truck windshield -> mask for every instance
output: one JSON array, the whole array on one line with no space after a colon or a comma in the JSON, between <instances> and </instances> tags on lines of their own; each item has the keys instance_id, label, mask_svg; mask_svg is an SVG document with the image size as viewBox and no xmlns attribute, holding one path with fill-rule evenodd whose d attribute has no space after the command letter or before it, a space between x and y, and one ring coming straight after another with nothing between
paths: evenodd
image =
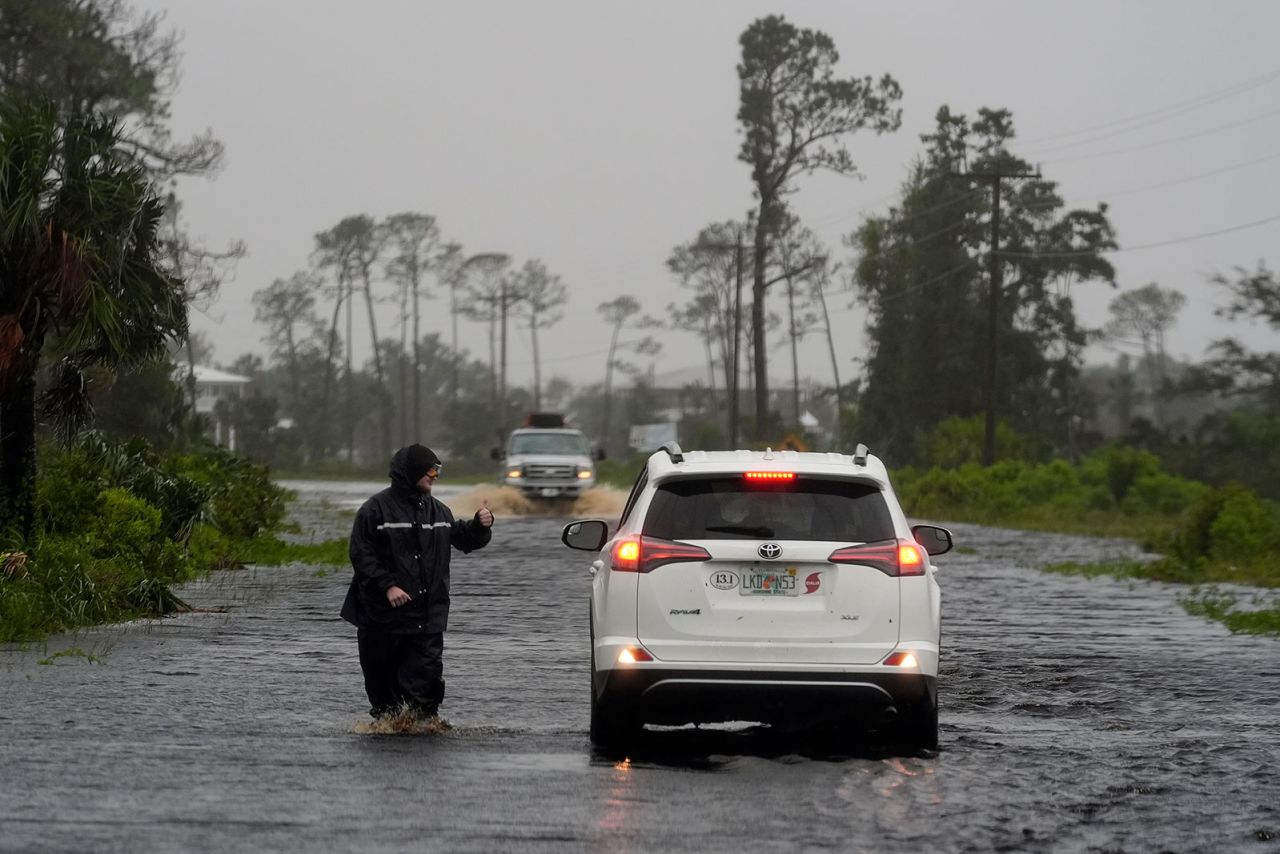
<instances>
[{"instance_id":1,"label":"truck windshield","mask_svg":"<svg viewBox=\"0 0 1280 854\"><path fill-rule=\"evenodd\" d=\"M547 454L588 456L585 438L581 434L563 433L531 433L512 436L509 454L514 455Z\"/></svg>"}]
</instances>

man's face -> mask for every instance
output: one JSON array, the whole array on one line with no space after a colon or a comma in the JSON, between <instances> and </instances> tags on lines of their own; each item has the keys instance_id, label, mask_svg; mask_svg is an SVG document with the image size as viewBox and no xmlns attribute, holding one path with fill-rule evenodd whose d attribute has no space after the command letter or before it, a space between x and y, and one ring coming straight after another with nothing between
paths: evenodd
<instances>
[{"instance_id":1,"label":"man's face","mask_svg":"<svg viewBox=\"0 0 1280 854\"><path fill-rule=\"evenodd\" d=\"M432 485L436 479L440 474L440 464L436 464L429 468L425 474L417 481L416 485L419 490L427 493L431 492Z\"/></svg>"}]
</instances>

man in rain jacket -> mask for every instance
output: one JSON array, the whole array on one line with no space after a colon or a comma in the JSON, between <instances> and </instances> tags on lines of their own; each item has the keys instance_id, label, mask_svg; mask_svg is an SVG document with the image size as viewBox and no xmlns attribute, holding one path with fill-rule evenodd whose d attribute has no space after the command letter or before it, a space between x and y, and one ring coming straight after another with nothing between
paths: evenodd
<instances>
[{"instance_id":1,"label":"man in rain jacket","mask_svg":"<svg viewBox=\"0 0 1280 854\"><path fill-rule=\"evenodd\" d=\"M358 628L358 651L366 689L374 718L389 715L405 707L421 717L436 715L444 694L442 653L449 608L449 568L452 547L467 553L490 542L493 516L486 503L470 520L455 521L449 508L429 494L442 465L437 455L424 445L416 444L397 450L390 462L391 486L370 497L356 514L348 549L354 573L340 616Z\"/></svg>"}]
</instances>

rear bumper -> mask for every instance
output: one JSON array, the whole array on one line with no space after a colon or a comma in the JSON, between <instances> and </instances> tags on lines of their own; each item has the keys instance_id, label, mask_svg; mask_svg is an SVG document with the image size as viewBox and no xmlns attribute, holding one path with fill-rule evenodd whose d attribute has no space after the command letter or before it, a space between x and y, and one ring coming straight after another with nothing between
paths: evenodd
<instances>
[{"instance_id":1,"label":"rear bumper","mask_svg":"<svg viewBox=\"0 0 1280 854\"><path fill-rule=\"evenodd\" d=\"M882 721L902 708L928 700L936 703L936 677L915 673L896 672L886 668L857 672L800 672L674 669L641 667L597 671L593 676L597 700L603 707L622 711L646 723L670 724L705 723L742 720L774 723L823 719Z\"/></svg>"}]
</instances>

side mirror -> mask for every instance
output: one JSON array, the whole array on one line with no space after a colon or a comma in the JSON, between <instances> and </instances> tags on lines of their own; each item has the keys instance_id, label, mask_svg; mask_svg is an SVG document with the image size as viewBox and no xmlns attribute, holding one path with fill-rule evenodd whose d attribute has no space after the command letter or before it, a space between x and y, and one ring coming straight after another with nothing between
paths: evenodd
<instances>
[{"instance_id":1,"label":"side mirror","mask_svg":"<svg viewBox=\"0 0 1280 854\"><path fill-rule=\"evenodd\" d=\"M601 551L608 537L608 524L601 520L583 520L570 523L564 527L562 535L562 542L570 548L589 551Z\"/></svg>"},{"instance_id":2,"label":"side mirror","mask_svg":"<svg viewBox=\"0 0 1280 854\"><path fill-rule=\"evenodd\" d=\"M606 453L604 448L597 448L593 454L593 458L597 461L601 461L606 459Z\"/></svg>"},{"instance_id":3,"label":"side mirror","mask_svg":"<svg viewBox=\"0 0 1280 854\"><path fill-rule=\"evenodd\" d=\"M490 458L495 461L501 461L504 457L502 449L496 447L491 449L490 454Z\"/></svg>"},{"instance_id":4,"label":"side mirror","mask_svg":"<svg viewBox=\"0 0 1280 854\"><path fill-rule=\"evenodd\" d=\"M952 549L953 545L952 535L946 528L930 525L918 525L911 528L912 533L917 542L924 547L928 555L939 555L944 554Z\"/></svg>"}]
</instances>

